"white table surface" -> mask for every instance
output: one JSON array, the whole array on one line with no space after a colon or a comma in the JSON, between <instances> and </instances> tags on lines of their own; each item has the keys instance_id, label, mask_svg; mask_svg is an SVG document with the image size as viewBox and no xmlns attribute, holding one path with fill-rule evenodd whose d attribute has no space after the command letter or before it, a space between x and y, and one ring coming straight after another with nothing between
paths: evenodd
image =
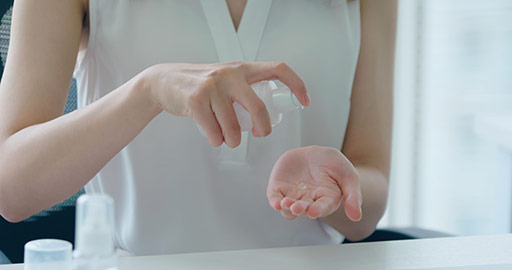
<instances>
[{"instance_id":1,"label":"white table surface","mask_svg":"<svg viewBox=\"0 0 512 270\"><path fill-rule=\"evenodd\" d=\"M507 235L462 237L415 240L411 240L329 246L321 246L247 250L154 256L126 257L120 258L120 270L195 269L271 269L292 270L311 269L356 269L360 270L375 269L439 269L454 270L465 269L474 270L491 269L495 270L512 269L512 234ZM18 265L0 266L0 270L21 270L24 266Z\"/></svg>"}]
</instances>

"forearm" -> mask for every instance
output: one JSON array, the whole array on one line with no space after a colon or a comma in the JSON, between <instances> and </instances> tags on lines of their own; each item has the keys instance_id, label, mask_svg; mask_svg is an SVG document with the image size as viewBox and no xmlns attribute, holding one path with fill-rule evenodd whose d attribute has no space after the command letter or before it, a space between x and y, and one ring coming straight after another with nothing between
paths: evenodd
<instances>
[{"instance_id":1,"label":"forearm","mask_svg":"<svg viewBox=\"0 0 512 270\"><path fill-rule=\"evenodd\" d=\"M85 107L47 122L27 127L13 134L2 142L0 146L0 213L10 221L19 221L62 201L79 190L112 158L136 136L161 110L153 104L144 92L143 85L138 79L133 79L97 101Z\"/></svg>"},{"instance_id":2,"label":"forearm","mask_svg":"<svg viewBox=\"0 0 512 270\"><path fill-rule=\"evenodd\" d=\"M359 240L368 236L373 232L384 213L387 201L391 152L393 97L393 75L397 5L397 0L360 0L361 18L361 45L351 98L350 116L345 137L344 138L342 151L355 167L358 172L362 196L362 219L358 222L352 222L346 217L342 206L333 214L327 217L325 221L345 235L349 240Z\"/></svg>"},{"instance_id":3,"label":"forearm","mask_svg":"<svg viewBox=\"0 0 512 270\"><path fill-rule=\"evenodd\" d=\"M350 240L360 240L365 238L371 234L375 229L379 221L385 212L388 190L388 182L384 174L374 166L354 164L359 175L359 179L361 187L361 191L363 200L362 207L362 219L358 222L351 221L346 215L344 209L343 204L332 214L322 219L325 222L337 230Z\"/></svg>"}]
</instances>

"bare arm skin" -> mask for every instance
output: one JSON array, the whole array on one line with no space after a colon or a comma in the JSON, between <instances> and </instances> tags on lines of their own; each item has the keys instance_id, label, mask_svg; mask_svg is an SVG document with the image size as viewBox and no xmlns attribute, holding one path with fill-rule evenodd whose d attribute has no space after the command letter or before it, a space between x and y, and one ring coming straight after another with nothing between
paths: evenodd
<instances>
[{"instance_id":1,"label":"bare arm skin","mask_svg":"<svg viewBox=\"0 0 512 270\"><path fill-rule=\"evenodd\" d=\"M112 158L125 146L158 114L163 111L179 116L190 117L200 125L207 134L210 144L217 146L223 143L235 148L240 142L240 130L232 104L236 100L250 112L254 125L252 133L256 136L267 136L271 131L270 119L263 103L250 88L249 84L268 79L278 79L288 85L303 105L309 104L304 83L286 64L278 62L199 64L162 64L150 67L94 103L62 116L76 58L80 46L86 5L80 0L17 0L14 7L10 49L4 76L0 85L0 215L12 222L17 222L64 200L79 190Z\"/></svg>"},{"instance_id":2,"label":"bare arm skin","mask_svg":"<svg viewBox=\"0 0 512 270\"><path fill-rule=\"evenodd\" d=\"M278 159L271 172L267 189L267 196L270 206L288 219L299 217L319 218L336 229L350 240L360 240L370 235L375 229L385 210L389 183L392 106L392 85L397 1L393 0L361 0L362 36L361 46L351 100L351 110L343 150L321 146L309 146L289 150Z\"/></svg>"},{"instance_id":3,"label":"bare arm skin","mask_svg":"<svg viewBox=\"0 0 512 270\"><path fill-rule=\"evenodd\" d=\"M9 54L4 77L0 86L0 212L8 221L19 221L41 210L56 204L72 195L82 187L159 112L157 106L151 107L150 101L139 91L135 81L123 86L92 105L69 114L62 116L81 37L84 8L82 1L37 0L20 0L15 2L12 27L12 35Z\"/></svg>"},{"instance_id":4,"label":"bare arm skin","mask_svg":"<svg viewBox=\"0 0 512 270\"><path fill-rule=\"evenodd\" d=\"M370 235L375 229L386 208L389 179L392 120L392 94L397 5L397 0L361 0L362 35L361 48L351 100L351 109L349 122L342 152L352 162L358 173L363 201L362 208L362 219L358 222L351 221L346 215L342 206L337 211L322 219L327 223L338 230L350 240L360 240Z\"/></svg>"}]
</instances>

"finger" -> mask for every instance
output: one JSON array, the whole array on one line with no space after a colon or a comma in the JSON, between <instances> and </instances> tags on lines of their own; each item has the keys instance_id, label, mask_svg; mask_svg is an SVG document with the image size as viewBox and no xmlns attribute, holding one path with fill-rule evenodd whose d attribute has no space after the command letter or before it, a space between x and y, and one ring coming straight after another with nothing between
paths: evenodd
<instances>
[{"instance_id":1,"label":"finger","mask_svg":"<svg viewBox=\"0 0 512 270\"><path fill-rule=\"evenodd\" d=\"M281 215L285 218L291 220L296 218L296 216L288 209L282 209L281 211Z\"/></svg>"},{"instance_id":2,"label":"finger","mask_svg":"<svg viewBox=\"0 0 512 270\"><path fill-rule=\"evenodd\" d=\"M289 66L282 62L254 62L252 63L247 63L246 66L247 77L249 84L250 84L264 80L270 80L277 79L289 87L303 106L308 106L310 103L310 99L303 81Z\"/></svg>"},{"instance_id":3,"label":"finger","mask_svg":"<svg viewBox=\"0 0 512 270\"><path fill-rule=\"evenodd\" d=\"M224 140L221 129L215 116L212 110L210 104L201 107L203 108L198 108L196 114L195 112L192 118L202 128L206 135L208 139L209 144L213 146L220 146Z\"/></svg>"},{"instance_id":4,"label":"finger","mask_svg":"<svg viewBox=\"0 0 512 270\"><path fill-rule=\"evenodd\" d=\"M336 207L334 199L330 197L325 196L318 199L312 203L306 211L308 216L309 217L313 219L326 216L334 211Z\"/></svg>"},{"instance_id":5,"label":"finger","mask_svg":"<svg viewBox=\"0 0 512 270\"><path fill-rule=\"evenodd\" d=\"M296 216L292 213L290 209L291 206L295 201L296 200L289 197L284 197L282 201L281 199L281 215L287 219L294 219Z\"/></svg>"},{"instance_id":6,"label":"finger","mask_svg":"<svg viewBox=\"0 0 512 270\"><path fill-rule=\"evenodd\" d=\"M284 197L281 201L281 205L280 205L282 209L289 210L291 206L296 200L289 197Z\"/></svg>"},{"instance_id":7,"label":"finger","mask_svg":"<svg viewBox=\"0 0 512 270\"><path fill-rule=\"evenodd\" d=\"M229 101L227 97L223 97L218 95L212 95L212 108L218 122L220 126L226 145L232 148L236 147L240 144L241 138L241 132L240 128L233 106L232 102Z\"/></svg>"},{"instance_id":8,"label":"finger","mask_svg":"<svg viewBox=\"0 0 512 270\"><path fill-rule=\"evenodd\" d=\"M344 209L347 217L353 221L359 221L362 217L362 208L361 210L362 200L361 188L360 184L359 177L355 168L348 169L342 170L343 166L340 166L336 168L328 171L329 176L338 183L343 195L344 201ZM347 162L342 154L339 151L337 154L340 159L340 163L343 162L343 163Z\"/></svg>"},{"instance_id":9,"label":"finger","mask_svg":"<svg viewBox=\"0 0 512 270\"><path fill-rule=\"evenodd\" d=\"M345 199L344 200L344 209L346 214L349 219L356 222L361 220L362 218L362 211L361 206L356 196L352 196L350 195Z\"/></svg>"},{"instance_id":10,"label":"finger","mask_svg":"<svg viewBox=\"0 0 512 270\"><path fill-rule=\"evenodd\" d=\"M270 117L267 108L263 102L250 87L249 85L244 82L243 84L239 84L237 90L232 94L235 100L246 109L249 113L251 117L253 125L253 133L255 137L262 137L266 136L270 134L272 129L271 124Z\"/></svg>"},{"instance_id":11,"label":"finger","mask_svg":"<svg viewBox=\"0 0 512 270\"><path fill-rule=\"evenodd\" d=\"M281 192L274 190L271 190L267 191L267 198L269 203L271 207L277 211L279 211L282 209L281 206L281 202L283 198L283 196Z\"/></svg>"},{"instance_id":12,"label":"finger","mask_svg":"<svg viewBox=\"0 0 512 270\"><path fill-rule=\"evenodd\" d=\"M298 200L291 205L290 208L291 211L294 215L299 216L303 216L306 211L311 204L312 204L313 200L308 198L304 198L300 200Z\"/></svg>"},{"instance_id":13,"label":"finger","mask_svg":"<svg viewBox=\"0 0 512 270\"><path fill-rule=\"evenodd\" d=\"M362 203L362 198L360 184L357 176L353 175L351 176L347 176L343 177L341 181L338 182L341 187L342 192L344 201L344 207L345 213L350 220L355 221L359 221L362 217L362 211L361 207Z\"/></svg>"}]
</instances>

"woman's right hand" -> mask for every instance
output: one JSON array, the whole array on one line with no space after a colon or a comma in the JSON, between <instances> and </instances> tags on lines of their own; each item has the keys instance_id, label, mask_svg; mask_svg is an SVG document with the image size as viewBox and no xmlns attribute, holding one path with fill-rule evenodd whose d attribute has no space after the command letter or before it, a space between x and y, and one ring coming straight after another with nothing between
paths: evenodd
<instances>
[{"instance_id":1,"label":"woman's right hand","mask_svg":"<svg viewBox=\"0 0 512 270\"><path fill-rule=\"evenodd\" d=\"M304 83L294 71L282 62L230 62L228 63L202 64L161 64L150 67L140 74L144 86L154 103L162 109L173 115L190 117L201 126L208 138L209 143L214 146L218 146L225 142L228 146L233 148L239 145L241 140L241 133L232 102L237 102L241 105L250 113L253 123L252 133L256 137L263 137L269 135L271 131L271 124L268 112L264 104L252 90L250 85L263 80L279 80L288 86L303 106L308 106L310 101Z\"/></svg>"}]
</instances>

